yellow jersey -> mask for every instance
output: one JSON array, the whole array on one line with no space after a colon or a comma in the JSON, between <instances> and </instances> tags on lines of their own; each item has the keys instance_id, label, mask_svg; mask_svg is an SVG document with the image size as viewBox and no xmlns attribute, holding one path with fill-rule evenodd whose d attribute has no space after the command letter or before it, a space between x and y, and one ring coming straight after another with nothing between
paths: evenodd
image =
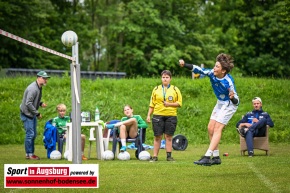
<instances>
[{"instance_id":1,"label":"yellow jersey","mask_svg":"<svg viewBox=\"0 0 290 193\"><path fill-rule=\"evenodd\" d=\"M181 108L182 104L182 96L180 91L177 87L173 85L170 85L166 88L162 86L164 85L159 85L154 88L151 95L150 105L149 106L153 108L154 108L153 115L172 116L177 116L177 107L165 107L163 102L165 101L171 103L178 103Z\"/></svg>"}]
</instances>

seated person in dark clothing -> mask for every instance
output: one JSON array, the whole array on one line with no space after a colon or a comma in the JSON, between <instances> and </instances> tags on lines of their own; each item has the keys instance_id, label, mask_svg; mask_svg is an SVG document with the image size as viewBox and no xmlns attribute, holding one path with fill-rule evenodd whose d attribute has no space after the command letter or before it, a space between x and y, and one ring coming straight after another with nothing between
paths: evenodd
<instances>
[{"instance_id":1,"label":"seated person in dark clothing","mask_svg":"<svg viewBox=\"0 0 290 193\"><path fill-rule=\"evenodd\" d=\"M237 129L240 135L245 138L247 146L248 152L249 157L252 157L254 155L253 148L253 137L258 137L265 136L265 134L267 126L271 127L275 126L269 114L268 113L263 111L262 106L262 102L261 98L257 97L255 97L252 101L253 106L254 110L245 114L241 120L236 124Z\"/></svg>"}]
</instances>

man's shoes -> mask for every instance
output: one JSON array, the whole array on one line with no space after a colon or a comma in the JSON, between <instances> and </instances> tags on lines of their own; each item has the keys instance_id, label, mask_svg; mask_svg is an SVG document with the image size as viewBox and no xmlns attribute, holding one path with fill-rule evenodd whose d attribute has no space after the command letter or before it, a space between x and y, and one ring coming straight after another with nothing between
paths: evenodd
<instances>
[{"instance_id":1,"label":"man's shoes","mask_svg":"<svg viewBox=\"0 0 290 193\"><path fill-rule=\"evenodd\" d=\"M150 162L154 162L158 161L158 157L155 157L155 156L151 158L150 161Z\"/></svg>"},{"instance_id":2,"label":"man's shoes","mask_svg":"<svg viewBox=\"0 0 290 193\"><path fill-rule=\"evenodd\" d=\"M237 132L243 137L245 137L246 134L249 129L246 127L240 127L242 128L237 128Z\"/></svg>"},{"instance_id":3,"label":"man's shoes","mask_svg":"<svg viewBox=\"0 0 290 193\"><path fill-rule=\"evenodd\" d=\"M26 159L35 160L40 160L40 158L38 156L34 155L30 156L26 156Z\"/></svg>"},{"instance_id":4,"label":"man's shoes","mask_svg":"<svg viewBox=\"0 0 290 193\"><path fill-rule=\"evenodd\" d=\"M30 156L26 155L25 159L29 159L29 157Z\"/></svg>"},{"instance_id":5,"label":"man's shoes","mask_svg":"<svg viewBox=\"0 0 290 193\"><path fill-rule=\"evenodd\" d=\"M211 161L210 156L203 156L200 160L196 161L194 161L194 164L205 166L211 166L212 164L212 159Z\"/></svg>"},{"instance_id":6,"label":"man's shoes","mask_svg":"<svg viewBox=\"0 0 290 193\"><path fill-rule=\"evenodd\" d=\"M122 146L120 150L120 152L125 152L126 150L126 146Z\"/></svg>"},{"instance_id":7,"label":"man's shoes","mask_svg":"<svg viewBox=\"0 0 290 193\"><path fill-rule=\"evenodd\" d=\"M83 155L82 156L82 160L86 160L85 161L89 159L87 158Z\"/></svg>"},{"instance_id":8,"label":"man's shoes","mask_svg":"<svg viewBox=\"0 0 290 193\"><path fill-rule=\"evenodd\" d=\"M175 162L174 158L172 157L167 157L167 161L170 161Z\"/></svg>"},{"instance_id":9,"label":"man's shoes","mask_svg":"<svg viewBox=\"0 0 290 193\"><path fill-rule=\"evenodd\" d=\"M244 127L240 128L237 128L237 132L241 135L240 136L244 137L245 136Z\"/></svg>"},{"instance_id":10,"label":"man's shoes","mask_svg":"<svg viewBox=\"0 0 290 193\"><path fill-rule=\"evenodd\" d=\"M219 156L215 156L217 157L213 157L211 161L212 161L212 164L210 165L217 165L221 164L221 160Z\"/></svg>"},{"instance_id":11,"label":"man's shoes","mask_svg":"<svg viewBox=\"0 0 290 193\"><path fill-rule=\"evenodd\" d=\"M254 152L253 151L249 151L248 156L249 157L253 157L254 156Z\"/></svg>"}]
</instances>

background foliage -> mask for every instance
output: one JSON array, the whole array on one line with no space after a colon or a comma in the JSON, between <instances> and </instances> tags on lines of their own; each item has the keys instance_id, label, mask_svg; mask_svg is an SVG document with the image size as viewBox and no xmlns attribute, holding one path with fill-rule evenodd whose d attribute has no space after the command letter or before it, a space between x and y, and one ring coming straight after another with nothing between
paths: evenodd
<instances>
[{"instance_id":1,"label":"background foliage","mask_svg":"<svg viewBox=\"0 0 290 193\"><path fill-rule=\"evenodd\" d=\"M146 119L152 89L157 85L161 84L161 79L158 77L154 78L114 79L98 79L94 81L87 79L81 79L81 107L82 111L90 111L93 118L96 105L100 110L102 120L107 121L114 119L120 119L123 115L123 108L126 104L130 104L133 108L135 114L139 114ZM221 144L239 143L239 136L234 126L244 114L252 109L251 101L253 97L258 96L262 97L264 110L270 114L275 124L274 128L270 130L270 141L274 143L289 143L290 139L290 131L288 121L290 116L289 105L290 82L287 80L268 78L244 78L234 74L237 90L242 103L224 131ZM216 101L208 78L198 79L193 79L182 77L173 77L172 84L177 86L181 91L183 98L183 104L182 108L178 109L178 122L177 129L175 134L184 134L188 139L190 144L208 144L207 129L209 118ZM0 107L1 114L0 115L1 128L0 137L1 139L0 144L22 144L25 135L19 113L19 107L25 89L36 77L15 77L13 78L0 78L0 96L1 100ZM43 119L38 121L38 131L37 144L43 144L42 137L45 122L48 120L57 116L55 108L58 103L66 103L69 113L71 110L71 78L66 75L63 77L52 77L43 89L43 101L47 103L48 107L39 110L43 115ZM153 135L151 123L149 125L146 137L146 143L153 145ZM88 138L89 134L88 129L84 129L83 132ZM179 69L188 73L188 78L192 74L184 69Z\"/></svg>"},{"instance_id":2,"label":"background foliage","mask_svg":"<svg viewBox=\"0 0 290 193\"><path fill-rule=\"evenodd\" d=\"M290 49L288 45L290 34L289 0L277 1L221 0L169 0L165 1L146 0L49 0L1 0L0 5L0 23L1 29L47 47L66 54L71 54L71 50L63 46L60 40L62 33L68 30L72 30L76 32L79 38L80 45L80 59L82 70L103 71L125 71L129 77L143 76L148 78L166 68L180 75L184 75L184 71L178 71L175 63L180 58L184 58L188 63L203 64L207 67L212 67L215 57L221 52L230 53L235 59L236 65L244 76L262 76L289 77L290 67L288 63L290 55ZM1 46L0 51L1 68L28 68L69 70L69 61L35 49L0 35Z\"/></svg>"}]
</instances>

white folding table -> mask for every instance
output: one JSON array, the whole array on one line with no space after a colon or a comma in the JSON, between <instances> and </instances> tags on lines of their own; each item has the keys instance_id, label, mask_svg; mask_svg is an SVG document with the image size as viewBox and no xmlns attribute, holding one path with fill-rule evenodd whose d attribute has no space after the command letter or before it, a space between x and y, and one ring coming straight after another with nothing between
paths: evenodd
<instances>
[{"instance_id":1,"label":"white folding table","mask_svg":"<svg viewBox=\"0 0 290 193\"><path fill-rule=\"evenodd\" d=\"M103 159L104 148L103 139L103 121L99 120L101 121L93 122L83 122L81 123L81 127L94 127L95 129L96 143L97 159ZM66 143L66 151L69 151L68 156L68 161L72 161L72 153L73 155L72 146L72 124L71 122L66 124L67 128L66 137L67 142Z\"/></svg>"}]
</instances>

